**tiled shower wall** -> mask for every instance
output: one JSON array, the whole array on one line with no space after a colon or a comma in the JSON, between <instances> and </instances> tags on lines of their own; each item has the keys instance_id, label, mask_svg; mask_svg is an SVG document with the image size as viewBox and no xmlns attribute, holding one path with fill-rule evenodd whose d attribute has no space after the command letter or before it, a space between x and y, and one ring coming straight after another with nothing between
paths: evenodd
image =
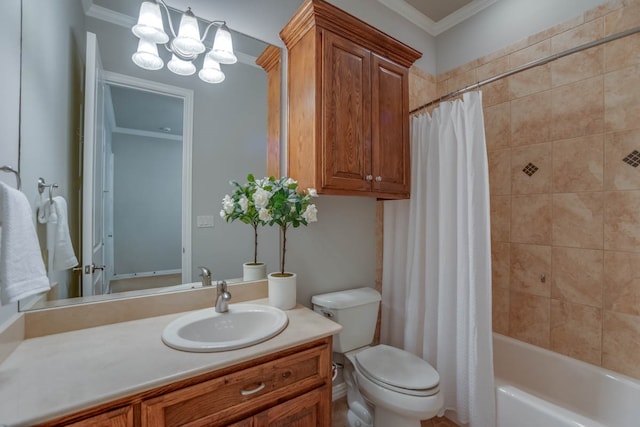
<instances>
[{"instance_id":1,"label":"tiled shower wall","mask_svg":"<svg viewBox=\"0 0 640 427\"><path fill-rule=\"evenodd\" d=\"M583 51L482 87L490 178L493 276L493 325L494 331L640 379L640 165L640 34ZM543 57L640 25L640 0L614 0L570 21L533 36L517 44L437 77L437 96Z\"/></svg>"},{"instance_id":2,"label":"tiled shower wall","mask_svg":"<svg viewBox=\"0 0 640 427\"><path fill-rule=\"evenodd\" d=\"M493 275L493 325L494 331L640 379L640 165L640 38L638 34L563 58L548 64L495 82L482 88L490 177ZM569 21L435 78L417 69L411 69L410 80L411 109L439 96L537 59L640 25L640 0L613 0ZM382 245L380 219L378 245Z\"/></svg>"}]
</instances>

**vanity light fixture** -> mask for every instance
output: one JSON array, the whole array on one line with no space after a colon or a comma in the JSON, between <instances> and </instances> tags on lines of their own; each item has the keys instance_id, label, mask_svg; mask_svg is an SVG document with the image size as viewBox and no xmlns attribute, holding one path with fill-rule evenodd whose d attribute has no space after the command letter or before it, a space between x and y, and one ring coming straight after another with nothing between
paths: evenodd
<instances>
[{"instance_id":1,"label":"vanity light fixture","mask_svg":"<svg viewBox=\"0 0 640 427\"><path fill-rule=\"evenodd\" d=\"M163 0L151 0L142 2L137 24L132 27L133 34L139 38L138 49L132 56L133 62L141 68L149 70L158 70L164 67L164 62L158 53L158 44L163 45L171 54L171 59L167 64L167 68L175 74L188 76L197 72L193 61L206 50L204 42L210 28L214 25L218 26L211 50L205 55L202 68L198 74L200 79L208 83L220 83L226 78L219 64L233 64L238 61L233 51L233 45L231 35L225 21L214 21L209 23L205 29L202 38L200 36L198 20L189 7L182 15L177 36L174 29L168 7ZM164 29L161 5L166 13L166 17L172 38L167 34Z\"/></svg>"}]
</instances>

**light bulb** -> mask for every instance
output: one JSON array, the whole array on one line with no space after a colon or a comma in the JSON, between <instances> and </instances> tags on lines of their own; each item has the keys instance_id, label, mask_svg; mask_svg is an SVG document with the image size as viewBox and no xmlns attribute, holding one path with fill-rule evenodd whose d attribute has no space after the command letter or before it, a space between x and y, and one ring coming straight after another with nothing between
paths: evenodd
<instances>
[{"instance_id":1,"label":"light bulb","mask_svg":"<svg viewBox=\"0 0 640 427\"><path fill-rule=\"evenodd\" d=\"M151 41L146 39L140 39L137 51L132 55L132 59L135 64L144 69L151 70L158 70L162 68L164 64L163 60L158 55L157 45Z\"/></svg>"},{"instance_id":2,"label":"light bulb","mask_svg":"<svg viewBox=\"0 0 640 427\"><path fill-rule=\"evenodd\" d=\"M153 42L163 44L169 42L169 36L165 33L159 4L152 1L146 1L141 4L138 20L136 25L131 28L134 35L141 39L144 38Z\"/></svg>"},{"instance_id":3,"label":"light bulb","mask_svg":"<svg viewBox=\"0 0 640 427\"><path fill-rule=\"evenodd\" d=\"M237 62L237 59L233 51L233 44L230 32L226 24L222 24L216 32L213 46L211 53L214 57L215 60L222 64L233 64Z\"/></svg>"},{"instance_id":4,"label":"light bulb","mask_svg":"<svg viewBox=\"0 0 640 427\"><path fill-rule=\"evenodd\" d=\"M173 53L171 60L167 64L167 68L174 73L180 75L186 76L191 75L195 73L196 69L195 65L190 61L186 61L179 58Z\"/></svg>"},{"instance_id":5,"label":"light bulb","mask_svg":"<svg viewBox=\"0 0 640 427\"><path fill-rule=\"evenodd\" d=\"M220 64L215 60L210 52L206 55L204 60L203 67L198 74L201 80L205 81L205 82L214 84L223 82L225 78L224 74L220 68Z\"/></svg>"},{"instance_id":6,"label":"light bulb","mask_svg":"<svg viewBox=\"0 0 640 427\"><path fill-rule=\"evenodd\" d=\"M198 22L190 7L182 16L178 33L178 36L171 42L171 46L181 54L181 56L187 57L197 55L205 51L205 47L200 38L199 27Z\"/></svg>"}]
</instances>

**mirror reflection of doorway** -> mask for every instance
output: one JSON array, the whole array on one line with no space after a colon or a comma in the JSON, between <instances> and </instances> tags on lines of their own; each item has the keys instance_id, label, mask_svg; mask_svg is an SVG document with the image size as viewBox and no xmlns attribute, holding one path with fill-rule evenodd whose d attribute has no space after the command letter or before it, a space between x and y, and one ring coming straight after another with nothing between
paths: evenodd
<instances>
[{"instance_id":1,"label":"mirror reflection of doorway","mask_svg":"<svg viewBox=\"0 0 640 427\"><path fill-rule=\"evenodd\" d=\"M105 230L105 280L108 284L107 293L139 290L182 283L182 182L183 118L184 102L181 98L134 88L108 84L105 113L107 117L105 160L104 222Z\"/></svg>"}]
</instances>

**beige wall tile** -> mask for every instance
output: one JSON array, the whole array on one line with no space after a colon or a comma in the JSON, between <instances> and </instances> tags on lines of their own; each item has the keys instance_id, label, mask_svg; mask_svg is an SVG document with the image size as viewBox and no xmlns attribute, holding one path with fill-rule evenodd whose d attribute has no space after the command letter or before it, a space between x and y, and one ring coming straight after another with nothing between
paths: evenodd
<instances>
[{"instance_id":1,"label":"beige wall tile","mask_svg":"<svg viewBox=\"0 0 640 427\"><path fill-rule=\"evenodd\" d=\"M511 99L518 98L550 89L551 87L551 71L550 66L546 64L513 75L508 78L509 82L509 91ZM516 68L529 62L549 56L551 53L551 44L549 39L533 45L509 55L509 59L511 68Z\"/></svg>"},{"instance_id":2,"label":"beige wall tile","mask_svg":"<svg viewBox=\"0 0 640 427\"><path fill-rule=\"evenodd\" d=\"M459 74L452 75L448 82L447 86L448 92L452 92L463 88L467 86L472 84L477 83L477 81L475 69L472 69Z\"/></svg>"},{"instance_id":3,"label":"beige wall tile","mask_svg":"<svg viewBox=\"0 0 640 427\"><path fill-rule=\"evenodd\" d=\"M604 251L604 308L611 311L635 315L640 315L640 269L637 268L640 264L640 254L625 252Z\"/></svg>"},{"instance_id":4,"label":"beige wall tile","mask_svg":"<svg viewBox=\"0 0 640 427\"><path fill-rule=\"evenodd\" d=\"M610 35L614 33L625 31L634 27L640 25L640 3L634 3L624 8L613 11L605 16L605 35Z\"/></svg>"},{"instance_id":5,"label":"beige wall tile","mask_svg":"<svg viewBox=\"0 0 640 427\"><path fill-rule=\"evenodd\" d=\"M551 53L555 54L602 38L604 33L604 19L601 18L585 23L574 28L556 35L551 38Z\"/></svg>"},{"instance_id":6,"label":"beige wall tile","mask_svg":"<svg viewBox=\"0 0 640 427\"><path fill-rule=\"evenodd\" d=\"M553 195L553 222L552 230L553 236L552 241L554 246L601 249L603 245L603 197L601 192L594 193L561 193Z\"/></svg>"},{"instance_id":7,"label":"beige wall tile","mask_svg":"<svg viewBox=\"0 0 640 427\"><path fill-rule=\"evenodd\" d=\"M511 196L490 196L490 210L491 232L491 236L492 242L510 242L511 199Z\"/></svg>"},{"instance_id":8,"label":"beige wall tile","mask_svg":"<svg viewBox=\"0 0 640 427\"><path fill-rule=\"evenodd\" d=\"M551 197L547 194L539 194L537 195L532 195L512 196L511 227L511 242L547 245L551 243Z\"/></svg>"},{"instance_id":9,"label":"beige wall tile","mask_svg":"<svg viewBox=\"0 0 640 427\"><path fill-rule=\"evenodd\" d=\"M601 362L602 324L602 310L598 308L570 303L551 299L551 327L550 336L551 350L555 351L580 360L600 366Z\"/></svg>"},{"instance_id":10,"label":"beige wall tile","mask_svg":"<svg viewBox=\"0 0 640 427\"><path fill-rule=\"evenodd\" d=\"M510 127L511 123L511 105L508 101L504 103L495 105L484 109L485 134L487 149L487 151L491 151L510 147L510 141L511 131Z\"/></svg>"},{"instance_id":11,"label":"beige wall tile","mask_svg":"<svg viewBox=\"0 0 640 427\"><path fill-rule=\"evenodd\" d=\"M511 167L511 194L524 194L547 193L551 191L552 164L551 161L551 143L544 143L512 148ZM530 176L523 171L531 164L538 169Z\"/></svg>"},{"instance_id":12,"label":"beige wall tile","mask_svg":"<svg viewBox=\"0 0 640 427\"><path fill-rule=\"evenodd\" d=\"M435 85L435 81L424 76L425 73L415 67L411 67L409 74L409 105L410 111L436 98L435 94L436 90Z\"/></svg>"},{"instance_id":13,"label":"beige wall tile","mask_svg":"<svg viewBox=\"0 0 640 427\"><path fill-rule=\"evenodd\" d=\"M498 288L494 288L492 291L492 329L493 331L501 334L508 335L509 331L509 295L510 293L508 289Z\"/></svg>"},{"instance_id":14,"label":"beige wall tile","mask_svg":"<svg viewBox=\"0 0 640 427\"><path fill-rule=\"evenodd\" d=\"M551 63L551 73L552 87L556 87L567 84L572 83L602 74L604 67L604 48L599 46L561 58Z\"/></svg>"},{"instance_id":15,"label":"beige wall tile","mask_svg":"<svg viewBox=\"0 0 640 427\"><path fill-rule=\"evenodd\" d=\"M551 294L550 285L552 277L551 264L551 247L547 246L520 244L511 244L511 260L510 283L510 289L534 295L543 296L548 298Z\"/></svg>"},{"instance_id":16,"label":"beige wall tile","mask_svg":"<svg viewBox=\"0 0 640 427\"><path fill-rule=\"evenodd\" d=\"M511 262L510 253L510 243L504 242L493 242L491 251L492 253L492 287L507 289L509 288L510 274L510 266Z\"/></svg>"},{"instance_id":17,"label":"beige wall tile","mask_svg":"<svg viewBox=\"0 0 640 427\"><path fill-rule=\"evenodd\" d=\"M554 247L552 251L552 276L551 297L558 300L601 308L602 304L603 284L603 250L598 250Z\"/></svg>"},{"instance_id":18,"label":"beige wall tile","mask_svg":"<svg viewBox=\"0 0 640 427\"><path fill-rule=\"evenodd\" d=\"M550 300L549 298L532 295L515 291L511 291L509 305L509 335L514 338L536 345L549 349L550 341Z\"/></svg>"},{"instance_id":19,"label":"beige wall tile","mask_svg":"<svg viewBox=\"0 0 640 427\"><path fill-rule=\"evenodd\" d=\"M551 99L551 91L546 91L511 101L511 142L512 146L516 146L546 142L550 140L550 130L552 118Z\"/></svg>"},{"instance_id":20,"label":"beige wall tile","mask_svg":"<svg viewBox=\"0 0 640 427\"><path fill-rule=\"evenodd\" d=\"M605 311L603 325L603 349L602 366L609 369L640 379L640 317L616 313Z\"/></svg>"},{"instance_id":21,"label":"beige wall tile","mask_svg":"<svg viewBox=\"0 0 640 427\"><path fill-rule=\"evenodd\" d=\"M600 134L553 142L553 192L601 191L603 187L604 163L604 152L603 135Z\"/></svg>"},{"instance_id":22,"label":"beige wall tile","mask_svg":"<svg viewBox=\"0 0 640 427\"><path fill-rule=\"evenodd\" d=\"M636 128L640 127L640 65L633 66L605 74L604 81L605 131L615 131Z\"/></svg>"},{"instance_id":23,"label":"beige wall tile","mask_svg":"<svg viewBox=\"0 0 640 427\"><path fill-rule=\"evenodd\" d=\"M447 88L448 84L447 81L449 80L445 80L441 82L437 82L436 87L436 97L442 97L448 94L449 92Z\"/></svg>"},{"instance_id":24,"label":"beige wall tile","mask_svg":"<svg viewBox=\"0 0 640 427\"><path fill-rule=\"evenodd\" d=\"M640 191L617 191L605 193L604 226L604 248L608 250L616 250L640 252Z\"/></svg>"},{"instance_id":25,"label":"beige wall tile","mask_svg":"<svg viewBox=\"0 0 640 427\"><path fill-rule=\"evenodd\" d=\"M507 149L503 150L489 151L487 155L488 161L489 174L490 194L493 195L505 195L511 193L511 150Z\"/></svg>"},{"instance_id":26,"label":"beige wall tile","mask_svg":"<svg viewBox=\"0 0 640 427\"><path fill-rule=\"evenodd\" d=\"M634 130L605 134L605 175L604 188L608 190L633 190L640 189L640 166L634 167L622 161L634 151L640 152L640 128Z\"/></svg>"},{"instance_id":27,"label":"beige wall tile","mask_svg":"<svg viewBox=\"0 0 640 427\"><path fill-rule=\"evenodd\" d=\"M595 7L591 9L584 13L584 21L587 22L604 16L620 8L624 7L624 0L609 0L609 1L601 5Z\"/></svg>"},{"instance_id":28,"label":"beige wall tile","mask_svg":"<svg viewBox=\"0 0 640 427\"><path fill-rule=\"evenodd\" d=\"M584 17L580 15L544 30L534 35L529 37L528 39L531 44L540 42L545 40L550 39L559 34L564 33L578 27L584 23Z\"/></svg>"},{"instance_id":29,"label":"beige wall tile","mask_svg":"<svg viewBox=\"0 0 640 427\"><path fill-rule=\"evenodd\" d=\"M552 89L552 119L550 135L552 140L565 139L586 135L602 133L603 129L604 98L603 93L603 77L600 76Z\"/></svg>"},{"instance_id":30,"label":"beige wall tile","mask_svg":"<svg viewBox=\"0 0 640 427\"><path fill-rule=\"evenodd\" d=\"M502 78L481 88L483 95L483 106L486 107L502 103L509 101L509 94L508 81L506 78ZM505 72L509 70L509 60L508 56L504 56L478 67L476 71L476 76L479 82L480 81L496 76L501 73Z\"/></svg>"},{"instance_id":31,"label":"beige wall tile","mask_svg":"<svg viewBox=\"0 0 640 427\"><path fill-rule=\"evenodd\" d=\"M606 72L621 69L633 65L640 64L640 34L635 34L604 44L604 68Z\"/></svg>"}]
</instances>

